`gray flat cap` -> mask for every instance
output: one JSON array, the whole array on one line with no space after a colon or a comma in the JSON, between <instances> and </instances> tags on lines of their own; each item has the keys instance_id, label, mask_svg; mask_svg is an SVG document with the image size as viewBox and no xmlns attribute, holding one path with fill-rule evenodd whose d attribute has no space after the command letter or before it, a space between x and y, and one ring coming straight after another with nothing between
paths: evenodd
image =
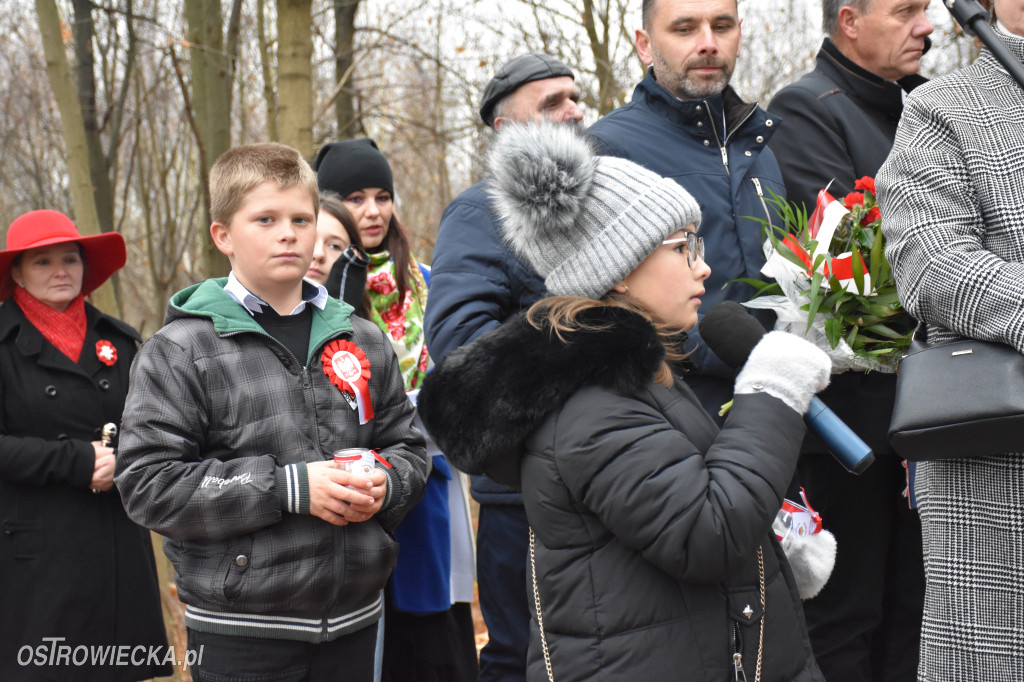
<instances>
[{"instance_id":1,"label":"gray flat cap","mask_svg":"<svg viewBox=\"0 0 1024 682\"><path fill-rule=\"evenodd\" d=\"M514 58L499 68L485 88L481 103L480 114L484 122L489 126L493 126L493 109L500 100L526 83L544 79L567 76L574 79L574 73L569 67L556 58L541 53L531 53Z\"/></svg>"}]
</instances>

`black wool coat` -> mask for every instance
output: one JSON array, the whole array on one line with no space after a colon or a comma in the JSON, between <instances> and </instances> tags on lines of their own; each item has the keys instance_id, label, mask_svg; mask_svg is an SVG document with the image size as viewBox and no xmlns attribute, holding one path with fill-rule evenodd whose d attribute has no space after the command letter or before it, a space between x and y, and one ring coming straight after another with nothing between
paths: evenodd
<instances>
[{"instance_id":1,"label":"black wool coat","mask_svg":"<svg viewBox=\"0 0 1024 682\"><path fill-rule=\"evenodd\" d=\"M838 200L853 191L855 181L864 176L874 177L891 150L903 109L904 96L927 79L913 73L897 82L889 81L862 68L843 55L829 38L825 38L817 57L815 69L776 93L767 110L782 117L782 122L769 142L781 169L788 201L805 204L809 212L813 211L818 191L830 184L829 193Z\"/></svg>"},{"instance_id":2,"label":"black wool coat","mask_svg":"<svg viewBox=\"0 0 1024 682\"><path fill-rule=\"evenodd\" d=\"M788 199L813 211L818 191L829 185L830 194L840 200L854 189L854 182L864 176L874 177L890 152L902 113L904 96L927 80L915 73L895 82L889 81L862 68L844 56L830 39L825 38L817 57L815 69L779 91L767 109L784 120L769 143L782 171ZM896 455L889 444L887 433L895 398L896 374L847 372L836 376L819 397L871 447L876 455ZM804 453L827 453L827 447L813 434L809 434L804 445Z\"/></svg>"},{"instance_id":3,"label":"black wool coat","mask_svg":"<svg viewBox=\"0 0 1024 682\"><path fill-rule=\"evenodd\" d=\"M565 341L529 326L521 315L452 354L426 378L418 403L423 421L455 466L521 487L528 518L536 537L536 573L544 627L556 681L703 681L735 679L734 656L738 652L746 679L754 679L760 648L763 682L817 682L823 679L812 656L793 575L770 529L795 466L804 427L799 414L767 393L739 396L721 431L706 413L694 393L678 378L670 389L652 380L665 351L652 326L638 314L600 307L580 318L597 329L566 334ZM534 611L527 679L547 680ZM765 605L762 610L758 548L762 554Z\"/></svg>"},{"instance_id":4,"label":"black wool coat","mask_svg":"<svg viewBox=\"0 0 1024 682\"><path fill-rule=\"evenodd\" d=\"M150 534L127 518L116 490L94 495L90 488L95 459L91 441L98 440L104 423L119 424L128 386L128 372L140 338L132 328L86 304L88 330L78 364L72 362L41 335L11 299L0 306L0 579L0 679L135 680L170 674L170 666L148 664L150 646L167 647ZM67 663L49 668L39 667L55 646L121 646L148 648L134 657L142 664L108 667ZM98 359L96 345L99 340L111 341L117 351L117 361L109 367ZM66 638L49 646L42 638ZM161 662L167 648L158 651Z\"/></svg>"}]
</instances>

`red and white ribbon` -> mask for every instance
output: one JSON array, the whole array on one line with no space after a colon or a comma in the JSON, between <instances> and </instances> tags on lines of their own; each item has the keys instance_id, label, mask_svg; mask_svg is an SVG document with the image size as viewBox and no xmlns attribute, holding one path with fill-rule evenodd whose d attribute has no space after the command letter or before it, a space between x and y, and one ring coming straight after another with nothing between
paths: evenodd
<instances>
[{"instance_id":1,"label":"red and white ribbon","mask_svg":"<svg viewBox=\"0 0 1024 682\"><path fill-rule=\"evenodd\" d=\"M847 252L839 254L833 258L828 258L828 249L836 231L849 211L841 202L835 199L825 190L820 190L817 199L816 208L808 220L808 228L811 236L817 243L815 248L809 252L794 235L788 234L781 240L783 245L799 258L806 267L806 275L813 275L813 264L820 254L826 255L825 261L820 265L821 274L827 279L833 274L844 289L852 293L859 293L854 276L854 266L855 258L862 273L863 293L871 292L871 284L867 268L860 253ZM790 267L785 263L780 261L778 265L783 268ZM777 279L781 273L768 273Z\"/></svg>"},{"instance_id":2,"label":"red and white ribbon","mask_svg":"<svg viewBox=\"0 0 1024 682\"><path fill-rule=\"evenodd\" d=\"M360 424L365 424L374 417L368 382L371 376L370 363L364 351L350 341L340 339L331 342L325 347L321 357L324 372L332 383L342 391L352 396L356 401Z\"/></svg>"}]
</instances>

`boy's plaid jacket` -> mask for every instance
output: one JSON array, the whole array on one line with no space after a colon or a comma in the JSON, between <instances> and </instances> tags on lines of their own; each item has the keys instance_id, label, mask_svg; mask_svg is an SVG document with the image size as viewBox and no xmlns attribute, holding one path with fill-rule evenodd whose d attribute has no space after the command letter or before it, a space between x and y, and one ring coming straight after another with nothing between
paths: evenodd
<instances>
[{"instance_id":1,"label":"boy's plaid jacket","mask_svg":"<svg viewBox=\"0 0 1024 682\"><path fill-rule=\"evenodd\" d=\"M394 566L398 548L391 531L422 494L429 468L422 435L413 427L414 409L405 394L392 346L375 324L350 316L351 308L331 298L323 311L314 308L307 358L297 359L223 291L223 280L210 280L177 293L170 302L165 326L144 344L133 366L117 461L116 482L131 518L165 537L165 551L175 567L179 598L187 605L186 625L196 630L223 634L323 642L374 623L381 612L380 593ZM388 493L382 510L371 520L339 527L310 515L306 463L330 459L337 448L374 448L388 464ZM320 357L324 346L334 339L349 339L365 352L371 364L370 390L375 417L364 424L323 370Z\"/></svg>"}]
</instances>

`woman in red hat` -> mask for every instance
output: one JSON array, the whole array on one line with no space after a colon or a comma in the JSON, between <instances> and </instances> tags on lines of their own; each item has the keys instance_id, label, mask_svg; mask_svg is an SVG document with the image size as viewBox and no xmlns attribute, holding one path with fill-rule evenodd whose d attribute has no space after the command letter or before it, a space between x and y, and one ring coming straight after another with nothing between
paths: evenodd
<instances>
[{"instance_id":1,"label":"woman in red hat","mask_svg":"<svg viewBox=\"0 0 1024 682\"><path fill-rule=\"evenodd\" d=\"M108 441L120 421L128 385L128 372L140 338L127 324L99 312L83 299L126 263L125 242L119 233L81 236L70 219L56 210L36 210L17 218L8 229L6 250L0 252L0 531L0 679L137 680L171 674L154 561L149 533L128 519L113 483L114 451Z\"/></svg>"}]
</instances>

